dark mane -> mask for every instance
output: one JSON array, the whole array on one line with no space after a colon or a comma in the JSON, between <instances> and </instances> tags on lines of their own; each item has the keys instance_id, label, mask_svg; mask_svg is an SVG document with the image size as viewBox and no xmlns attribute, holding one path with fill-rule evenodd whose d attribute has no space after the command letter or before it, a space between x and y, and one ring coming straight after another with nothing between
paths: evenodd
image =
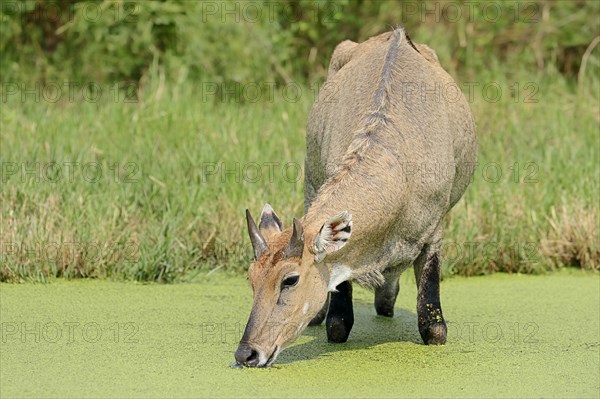
<instances>
[{"instance_id":1,"label":"dark mane","mask_svg":"<svg viewBox=\"0 0 600 399\"><path fill-rule=\"evenodd\" d=\"M406 36L403 28L398 28L392 32L390 37L388 47L380 73L372 104L370 108L365 115L364 121L358 131L355 132L354 137L337 171L324 185L321 190L324 194L338 185L364 157L369 147L373 144L377 144L377 135L385 126L388 122L387 115L389 111L390 101L390 92L393 76L394 65L399 52L399 48L403 38L407 37Z\"/></svg>"}]
</instances>

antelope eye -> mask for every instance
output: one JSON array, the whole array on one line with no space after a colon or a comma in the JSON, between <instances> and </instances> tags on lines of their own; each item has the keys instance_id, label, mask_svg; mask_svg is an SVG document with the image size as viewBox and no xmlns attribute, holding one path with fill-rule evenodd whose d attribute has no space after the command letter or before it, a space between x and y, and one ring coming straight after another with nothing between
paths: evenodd
<instances>
[{"instance_id":1,"label":"antelope eye","mask_svg":"<svg viewBox=\"0 0 600 399\"><path fill-rule=\"evenodd\" d=\"M297 284L299 280L299 275L291 275L286 277L285 277L282 282L282 289L285 288L293 287L293 286L297 285Z\"/></svg>"}]
</instances>

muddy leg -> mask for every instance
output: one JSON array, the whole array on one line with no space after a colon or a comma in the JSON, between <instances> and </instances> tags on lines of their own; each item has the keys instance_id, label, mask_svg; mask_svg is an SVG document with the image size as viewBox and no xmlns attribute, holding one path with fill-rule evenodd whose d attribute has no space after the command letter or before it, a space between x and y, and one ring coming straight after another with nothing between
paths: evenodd
<instances>
[{"instance_id":1,"label":"muddy leg","mask_svg":"<svg viewBox=\"0 0 600 399\"><path fill-rule=\"evenodd\" d=\"M384 270L385 283L380 287L375 287L375 308L378 315L389 317L393 317L394 311L394 307L399 291L399 276L400 274L397 268L393 268Z\"/></svg>"},{"instance_id":2,"label":"muddy leg","mask_svg":"<svg viewBox=\"0 0 600 399\"><path fill-rule=\"evenodd\" d=\"M330 303L329 310L326 321L326 329L329 343L341 343L346 342L352 328L354 321L352 299L352 287L350 281L344 281L336 287L337 292L332 292L330 296Z\"/></svg>"},{"instance_id":3,"label":"muddy leg","mask_svg":"<svg viewBox=\"0 0 600 399\"><path fill-rule=\"evenodd\" d=\"M418 287L417 302L418 327L421 336L425 344L430 345L441 345L446 343L447 329L442 312L440 301L440 259L439 250L434 250L428 245L423 250L414 264L414 269Z\"/></svg>"},{"instance_id":4,"label":"muddy leg","mask_svg":"<svg viewBox=\"0 0 600 399\"><path fill-rule=\"evenodd\" d=\"M321 324L325 318L327 314L327 309L328 311L330 301L329 296L328 297L325 303L322 308L313 319L309 322L308 326L316 326Z\"/></svg>"}]
</instances>

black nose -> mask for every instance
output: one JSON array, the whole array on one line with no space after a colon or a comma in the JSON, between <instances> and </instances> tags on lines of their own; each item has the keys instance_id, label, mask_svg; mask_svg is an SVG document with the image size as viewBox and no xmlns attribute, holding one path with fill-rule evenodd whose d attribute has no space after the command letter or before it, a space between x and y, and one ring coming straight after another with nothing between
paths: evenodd
<instances>
[{"instance_id":1,"label":"black nose","mask_svg":"<svg viewBox=\"0 0 600 399\"><path fill-rule=\"evenodd\" d=\"M246 345L240 345L235 353L235 358L238 363L251 367L254 367L258 365L259 360L258 356L258 352Z\"/></svg>"}]
</instances>

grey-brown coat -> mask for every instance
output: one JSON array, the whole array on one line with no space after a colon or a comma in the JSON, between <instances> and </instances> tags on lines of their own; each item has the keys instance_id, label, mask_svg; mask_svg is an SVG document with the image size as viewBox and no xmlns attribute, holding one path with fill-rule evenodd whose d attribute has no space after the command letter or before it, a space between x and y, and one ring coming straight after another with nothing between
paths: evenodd
<instances>
[{"instance_id":1,"label":"grey-brown coat","mask_svg":"<svg viewBox=\"0 0 600 399\"><path fill-rule=\"evenodd\" d=\"M439 252L442 236L441 220L461 197L470 182L476 159L476 143L474 123L468 104L454 81L442 68L434 51L424 45L413 44L402 28L372 38L359 44L345 40L336 47L329 66L328 77L308 118L305 172L305 215L290 228L283 230L279 218L268 204L264 207L258 229L248 214L248 225L257 258L248 271L254 294L254 307L236 356L238 363L253 366L268 366L274 361L279 351L294 340L311 320L319 322L323 320L328 291L332 292L326 331L331 342L346 341L353 322L350 280L375 287L375 306L379 314L391 317L398 290L398 275L413 264L419 287L417 312L419 317L419 329L426 343L445 343L446 328L439 302Z\"/></svg>"}]
</instances>

